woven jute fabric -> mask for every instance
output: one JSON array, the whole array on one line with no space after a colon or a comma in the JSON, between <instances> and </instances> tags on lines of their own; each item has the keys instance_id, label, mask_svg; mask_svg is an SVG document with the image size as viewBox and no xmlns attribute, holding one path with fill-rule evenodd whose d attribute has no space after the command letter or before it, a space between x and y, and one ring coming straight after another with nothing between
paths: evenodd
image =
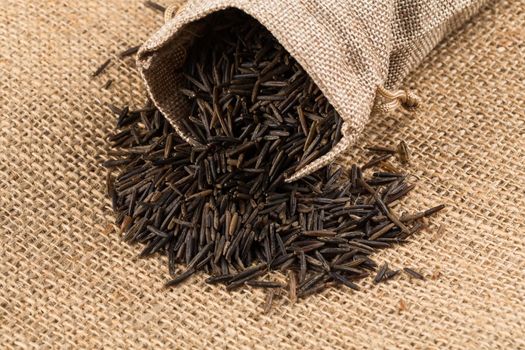
<instances>
[{"instance_id":1,"label":"woven jute fabric","mask_svg":"<svg viewBox=\"0 0 525 350\"><path fill-rule=\"evenodd\" d=\"M148 91L156 105L172 123L181 136L189 142L195 142L178 122L180 118L188 118L188 99L179 91L182 78L181 68L184 63L188 46L193 45L193 39L206 31L208 15L228 8L237 8L252 16L264 25L309 74L343 119L342 131L343 139L327 153L290 176L289 182L315 171L333 161L335 157L351 147L366 124L376 102L376 111L403 104L408 106L416 104L412 94L404 92L397 94L388 93L378 94L386 87L396 87L410 70L445 36L467 20L484 4L487 0L436 0L432 1L410 0L357 1L335 0L190 0L177 9L175 17L171 19L143 45L138 56L138 65L145 80Z\"/></svg>"},{"instance_id":2,"label":"woven jute fabric","mask_svg":"<svg viewBox=\"0 0 525 350\"><path fill-rule=\"evenodd\" d=\"M168 277L165 257L136 259L141 247L121 243L105 193L105 171L98 163L105 158L109 147L104 138L112 129L116 118L101 104L107 101L141 107L146 92L133 58L118 59L117 53L146 39L163 22L163 16L143 7L141 1L116 0L76 1L1 1L0 23L0 349L37 348L101 348L362 349L525 349L525 192L525 69L525 4L523 0L502 1L482 11L451 39L438 46L402 84L420 94L422 106L418 112L374 115L346 161L366 159L362 144L393 145L404 138L413 153L408 170L418 178L418 186L404 202L409 210L446 202L448 209L429 222L429 226L407 244L380 252L375 259L395 267L412 267L426 274L426 281L412 281L403 276L376 286L366 279L360 292L334 288L290 306L288 299L278 299L269 315L260 314L265 295L260 290L246 289L227 293L222 286L207 286L200 274L174 290L161 288ZM114 61L103 75L93 79L89 75L110 56ZM115 79L108 91L100 87L109 79ZM438 234L441 223L446 229Z\"/></svg>"}]
</instances>

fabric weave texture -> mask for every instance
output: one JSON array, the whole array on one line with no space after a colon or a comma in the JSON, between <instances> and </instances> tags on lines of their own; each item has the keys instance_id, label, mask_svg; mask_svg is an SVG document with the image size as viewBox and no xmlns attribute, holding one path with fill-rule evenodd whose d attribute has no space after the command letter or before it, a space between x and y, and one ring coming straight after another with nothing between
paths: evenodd
<instances>
[{"instance_id":1,"label":"fabric weave texture","mask_svg":"<svg viewBox=\"0 0 525 350\"><path fill-rule=\"evenodd\" d=\"M162 286L169 277L164 256L137 260L141 247L122 243L114 226L109 200L105 196L105 171L100 165L110 148L104 137L113 130L115 119L103 102L141 107L146 91L133 58L118 59L118 52L143 42L163 22L163 16L143 7L142 0L38 1L0 0L0 233L0 349L62 348L289 349L525 349L525 213L525 89L525 43L525 1L503 0L483 10L450 39L441 44L402 82L402 86L417 91L423 104L416 113L396 112L372 117L352 150L339 160L348 163L369 158L361 146L372 144L393 145L404 139L412 150L412 160L407 170L418 178L417 187L405 201L406 210L429 207L444 202L450 207L429 222L429 226L407 244L383 251L374 257L378 263L387 262L394 267L411 267L424 273L426 281L410 281L405 275L376 286L366 279L360 292L334 288L291 306L286 299L277 299L270 315L260 314L265 296L261 290L245 289L229 293L221 286L206 285L199 274L177 288L165 290ZM105 73L94 79L89 75L110 56L113 61ZM108 90L101 88L109 78L115 80ZM437 234L440 224L446 225L442 235Z\"/></svg>"}]
</instances>

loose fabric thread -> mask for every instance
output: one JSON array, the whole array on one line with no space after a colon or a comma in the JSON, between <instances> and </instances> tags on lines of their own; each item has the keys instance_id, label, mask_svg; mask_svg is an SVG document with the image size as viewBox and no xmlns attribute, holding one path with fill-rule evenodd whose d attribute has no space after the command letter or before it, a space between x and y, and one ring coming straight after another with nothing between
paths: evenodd
<instances>
[{"instance_id":1,"label":"loose fabric thread","mask_svg":"<svg viewBox=\"0 0 525 350\"><path fill-rule=\"evenodd\" d=\"M392 112L400 108L400 107L406 110L412 111L418 108L421 102L419 97L416 94L409 90L405 90L401 89L397 90L388 90L383 86L379 86L377 89L376 101L374 109L375 112L379 112L388 113ZM381 97L381 101L377 101L377 97Z\"/></svg>"},{"instance_id":2,"label":"loose fabric thread","mask_svg":"<svg viewBox=\"0 0 525 350\"><path fill-rule=\"evenodd\" d=\"M179 4L173 4L169 6L168 6L165 11L164 14L164 21L167 22L173 18L179 10L180 6Z\"/></svg>"}]
</instances>

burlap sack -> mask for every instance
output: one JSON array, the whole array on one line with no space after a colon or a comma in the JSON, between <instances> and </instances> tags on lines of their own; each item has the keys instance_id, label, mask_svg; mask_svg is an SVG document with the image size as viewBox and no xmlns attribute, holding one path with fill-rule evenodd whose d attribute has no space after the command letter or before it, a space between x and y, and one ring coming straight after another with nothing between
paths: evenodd
<instances>
[{"instance_id":1,"label":"burlap sack","mask_svg":"<svg viewBox=\"0 0 525 350\"><path fill-rule=\"evenodd\" d=\"M325 166L353 144L367 123L375 99L376 109L389 110L399 105L415 107L417 100L413 93L402 91L391 91L386 88L396 88L409 70L413 69L442 38L470 18L487 0L448 0L426 1L417 0L359 1L335 0L190 0L181 7L176 4L168 10L167 23L144 44L138 55L138 65L153 101L172 123L183 138L192 144L191 136L177 123L177 119L187 117L188 99L179 92L182 79L180 67L184 64L186 48L192 44L192 39L202 33L206 26L206 15L229 8L238 8L260 21L296 59L310 75L344 120L342 128L343 138L331 151L295 173L287 181L292 181ZM177 9L176 17L169 19L173 9Z\"/></svg>"},{"instance_id":2,"label":"burlap sack","mask_svg":"<svg viewBox=\"0 0 525 350\"><path fill-rule=\"evenodd\" d=\"M1 0L0 21L0 349L42 348L123 349L167 348L176 349L364 349L525 349L524 269L525 265L525 158L525 111L524 68L525 4L524 0L504 0L485 10L450 40L433 51L403 83L405 87L418 90L423 108L414 114L395 113L375 116L355 145L373 143L390 145L404 138L414 152L409 171L419 177L418 186L406 201L407 208L414 209L445 202L451 207L431 221L431 226L403 246L386 250L374 257L379 263L386 261L395 267L413 266L428 277L421 283L402 277L374 287L368 280L359 293L335 288L294 305L279 299L270 315L261 315L264 293L250 288L228 294L221 286L208 286L199 275L173 291L161 288L169 276L164 258L135 259L142 247L123 244L111 224L114 218L104 191L105 171L99 164L109 147L104 137L114 127L115 119L99 101L141 106L146 92L131 57L121 61L116 54L129 46L140 44L162 22L162 16L142 7L142 0L40 1ZM89 75L110 56L113 60L106 73L93 80ZM365 158L358 147L351 155L355 161ZM115 80L109 90L100 88L109 79ZM445 232L438 237L437 226L445 224Z\"/></svg>"}]
</instances>

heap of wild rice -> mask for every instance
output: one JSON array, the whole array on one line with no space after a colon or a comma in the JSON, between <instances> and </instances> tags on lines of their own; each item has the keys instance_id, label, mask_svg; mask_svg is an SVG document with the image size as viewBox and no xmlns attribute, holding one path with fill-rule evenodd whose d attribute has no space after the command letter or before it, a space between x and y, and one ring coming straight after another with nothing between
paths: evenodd
<instances>
[{"instance_id":1,"label":"heap of wild rice","mask_svg":"<svg viewBox=\"0 0 525 350\"><path fill-rule=\"evenodd\" d=\"M144 244L141 257L164 252L169 258L170 286L178 284L198 271L209 273L208 283L224 283L228 291L244 285L269 288L288 288L292 300L318 292L332 285L343 285L357 290L355 281L363 278L378 267L369 256L377 250L403 242L422 226L419 219L440 210L441 206L416 214L398 217L389 206L410 191L414 186L405 182L406 176L395 172L377 171L365 178L360 167L353 165L349 171L330 165L293 183L285 183L285 178L329 150L341 139L341 118L302 68L264 28L253 20L244 19L240 22L230 21L212 24L213 29L194 44L185 65L186 88L181 90L192 106L189 118L181 118L188 131L202 146L192 146L181 139L160 112L149 103L145 108L133 111L111 107L118 116L117 130L109 139L114 149L109 154L115 158L104 163L107 168L118 168L116 177L108 175L108 192L125 240ZM390 157L397 151L376 146L372 150L383 153L364 166L370 169ZM264 277L272 270L286 271L288 278L288 287ZM383 265L376 276L376 282L393 276L396 272ZM406 145L401 144L399 152L401 160L406 161L408 156ZM407 273L417 277L417 272L407 269Z\"/></svg>"}]
</instances>

